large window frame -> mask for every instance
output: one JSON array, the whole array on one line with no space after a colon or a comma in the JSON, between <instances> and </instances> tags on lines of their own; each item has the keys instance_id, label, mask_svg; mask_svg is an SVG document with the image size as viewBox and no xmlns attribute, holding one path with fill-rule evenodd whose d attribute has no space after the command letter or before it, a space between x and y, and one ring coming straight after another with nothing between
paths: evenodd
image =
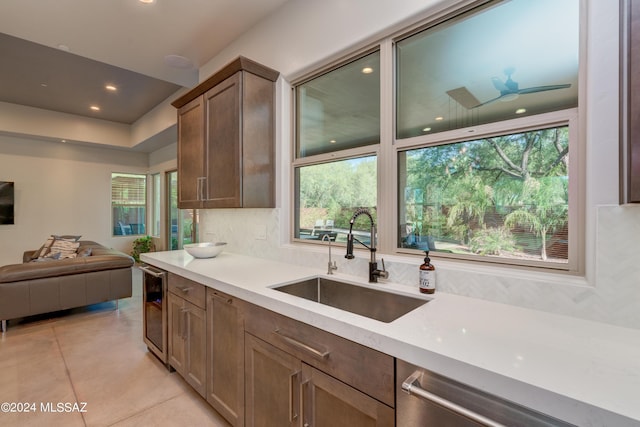
<instances>
[{"instance_id":1,"label":"large window frame","mask_svg":"<svg viewBox=\"0 0 640 427\"><path fill-rule=\"evenodd\" d=\"M297 170L304 167L369 157L374 157L376 162L376 172L378 183L381 169L379 161L380 157L380 147L383 136L381 130L378 142L351 148L337 149L333 150L329 149L319 154L302 155L299 149L298 134L299 130L297 124L296 115L298 114L297 95L296 89L313 79L324 76L345 66L365 58L372 54L381 53L379 45L375 44L357 51L345 58L330 63L318 70L297 80L292 84L293 128L293 145L290 174L292 178L290 192L292 202L290 215L291 221L290 237L292 241L318 245L323 244L322 234L318 234L317 238L309 239L301 237L301 231L298 227L299 210L299 201L297 193L299 175ZM330 233L329 237L334 241L339 237ZM375 189L377 202L380 196L378 189ZM380 82L383 77L381 69ZM382 58L380 58L380 66L382 66ZM384 115L380 113L380 121ZM358 221L356 228L361 225ZM363 234L370 234L364 230ZM380 99L384 99L381 94Z\"/></svg>"},{"instance_id":2,"label":"large window frame","mask_svg":"<svg viewBox=\"0 0 640 427\"><path fill-rule=\"evenodd\" d=\"M148 175L143 173L115 172L111 172L111 196L112 236L138 236L147 234L147 212L148 208L147 204L148 198L147 190L148 186ZM131 178L134 180L142 181L142 186L136 185L130 186L126 185L126 178ZM124 183L115 185L113 183L119 180ZM130 198L129 191L134 193ZM116 212L123 209L123 212Z\"/></svg>"},{"instance_id":3,"label":"large window frame","mask_svg":"<svg viewBox=\"0 0 640 427\"><path fill-rule=\"evenodd\" d=\"M456 17L489 1L461 1L456 8L448 8L374 41L347 55L341 54L339 58L292 80L292 114L293 134L290 176L291 224L289 238L292 243L312 243L295 238L295 211L296 207L295 170L298 166L376 154L378 165L377 196L378 236L378 251L386 254L415 257L424 255L422 251L398 247L398 154L402 151L434 145L460 142L508 133L524 132L557 126L569 126L569 131L569 242L568 264L557 264L541 261L510 260L499 258L434 253L433 258L481 266L497 265L519 269L552 272L574 275L584 275L585 239L585 177L584 116L584 81L586 42L584 37L580 37L579 55L579 88L578 107L485 124L466 127L430 135L423 135L402 139L396 139L396 119L395 92L396 72L395 43L425 29ZM296 158L296 122L295 91L296 85L320 75L330 69L375 49L380 49L381 119L380 145L372 146L304 158ZM580 14L579 33L585 34L586 21L585 2L580 0ZM369 256L362 251L361 256Z\"/></svg>"}]
</instances>

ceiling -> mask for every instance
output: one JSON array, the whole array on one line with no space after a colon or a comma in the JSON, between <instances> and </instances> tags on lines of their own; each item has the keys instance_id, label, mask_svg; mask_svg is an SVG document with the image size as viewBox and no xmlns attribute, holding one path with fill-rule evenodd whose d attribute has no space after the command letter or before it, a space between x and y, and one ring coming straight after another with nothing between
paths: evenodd
<instances>
[{"instance_id":1,"label":"ceiling","mask_svg":"<svg viewBox=\"0 0 640 427\"><path fill-rule=\"evenodd\" d=\"M131 124L182 87L192 87L198 84L198 69L239 36L282 5L287 0L156 0L148 5L138 0L63 0L49 1L27 0L3 0L0 5L0 101L127 124ZM107 84L116 86L115 92L104 89ZM99 111L90 110L91 105L99 107Z\"/></svg>"}]
</instances>

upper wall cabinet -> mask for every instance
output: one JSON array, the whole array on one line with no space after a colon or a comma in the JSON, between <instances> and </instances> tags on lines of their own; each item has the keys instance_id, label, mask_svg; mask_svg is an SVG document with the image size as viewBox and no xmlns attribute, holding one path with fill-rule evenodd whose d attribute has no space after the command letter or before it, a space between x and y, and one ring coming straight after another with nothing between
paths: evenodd
<instances>
[{"instance_id":1,"label":"upper wall cabinet","mask_svg":"<svg viewBox=\"0 0 640 427\"><path fill-rule=\"evenodd\" d=\"M260 208L275 207L275 82L279 76L278 72L243 57L239 57L192 90L171 104L178 109L178 204L180 209L203 208L235 208L239 207Z\"/></svg>"}]
</instances>

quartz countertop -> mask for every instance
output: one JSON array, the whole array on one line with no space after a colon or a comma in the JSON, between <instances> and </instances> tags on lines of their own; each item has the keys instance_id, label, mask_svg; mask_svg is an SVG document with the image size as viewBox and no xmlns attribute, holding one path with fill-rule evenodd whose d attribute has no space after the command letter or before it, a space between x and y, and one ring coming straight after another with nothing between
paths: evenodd
<instances>
[{"instance_id":1,"label":"quartz countertop","mask_svg":"<svg viewBox=\"0 0 640 427\"><path fill-rule=\"evenodd\" d=\"M388 324L276 291L272 287L326 274L323 270L225 252L214 258L197 260L182 250L141 254L144 262L209 286L236 297L322 329L493 394L579 425L605 426L640 425L640 331L621 327L440 292L430 295L419 294L418 288L394 283L390 280L376 284L367 284L367 279L338 273L333 278L389 291L431 299L428 303Z\"/></svg>"}]
</instances>

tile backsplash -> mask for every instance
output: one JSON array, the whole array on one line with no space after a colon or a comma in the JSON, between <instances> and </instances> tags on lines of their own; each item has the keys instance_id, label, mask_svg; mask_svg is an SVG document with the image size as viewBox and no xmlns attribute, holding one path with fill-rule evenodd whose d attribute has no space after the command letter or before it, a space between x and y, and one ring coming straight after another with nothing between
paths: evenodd
<instances>
[{"instance_id":1,"label":"tile backsplash","mask_svg":"<svg viewBox=\"0 0 640 427\"><path fill-rule=\"evenodd\" d=\"M586 262L595 262L595 280L588 285L578 285L572 279L553 278L543 275L538 278L534 273L514 274L504 274L485 267L481 269L452 268L452 262L444 266L434 262L437 267L437 284L440 291L571 316L633 328L640 329L640 251L634 249L640 245L640 206L626 205L622 206L602 206L598 208L596 225L596 257ZM324 268L327 256L324 248L301 249L293 246L280 244L280 216L282 212L278 209L226 209L222 210L204 210L200 212L201 223L200 228L201 240L223 240L227 242L229 252L237 253L313 267ZM391 281L406 284L417 284L418 266L423 260L417 257L390 257L385 264L391 275ZM368 259L357 258L347 262L342 256L342 251L338 250L334 252L340 272L361 276L366 275Z\"/></svg>"}]
</instances>

